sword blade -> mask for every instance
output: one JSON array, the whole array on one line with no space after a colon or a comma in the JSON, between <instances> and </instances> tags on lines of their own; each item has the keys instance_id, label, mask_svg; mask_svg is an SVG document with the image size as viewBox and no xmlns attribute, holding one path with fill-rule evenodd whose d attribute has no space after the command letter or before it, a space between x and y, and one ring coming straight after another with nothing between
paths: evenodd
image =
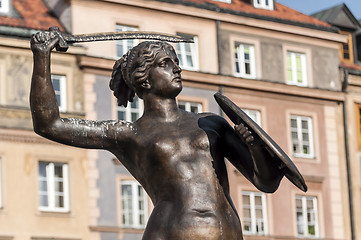
<instances>
[{"instance_id":1,"label":"sword blade","mask_svg":"<svg viewBox=\"0 0 361 240\"><path fill-rule=\"evenodd\" d=\"M77 35L61 34L66 42L71 43L87 42L100 41L120 40L127 39L137 39L158 40L178 43L179 42L193 43L193 40L179 36L168 34L152 32L147 32L132 31L128 32L109 32L90 34L81 34Z\"/></svg>"}]
</instances>

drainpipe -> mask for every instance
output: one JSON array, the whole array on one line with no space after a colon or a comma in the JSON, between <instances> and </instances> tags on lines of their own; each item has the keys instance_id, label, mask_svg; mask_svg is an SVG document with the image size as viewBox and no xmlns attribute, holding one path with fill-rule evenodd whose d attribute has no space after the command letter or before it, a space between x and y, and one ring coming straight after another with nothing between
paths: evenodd
<instances>
[{"instance_id":1,"label":"drainpipe","mask_svg":"<svg viewBox=\"0 0 361 240\"><path fill-rule=\"evenodd\" d=\"M345 145L346 163L347 171L348 189L349 205L350 215L351 235L351 240L355 240L355 234L354 215L353 200L352 183L351 172L350 159L349 146L349 142L347 126L348 119L347 116L347 109L346 100L344 100L343 103L343 108L344 128ZM345 94L347 91L347 87L349 83L348 80L348 74L349 76L348 70L344 68L343 71L344 75L344 79L342 87L342 90Z\"/></svg>"},{"instance_id":2,"label":"drainpipe","mask_svg":"<svg viewBox=\"0 0 361 240\"><path fill-rule=\"evenodd\" d=\"M220 27L220 20L216 20L216 30L217 50L218 68L218 75L219 75L223 74L221 72L222 63L221 56L222 58L221 49L221 44ZM218 90L222 95L224 91L224 87L223 85L219 85L219 88ZM219 112L220 116L224 117L224 114L221 108L219 106Z\"/></svg>"}]
</instances>

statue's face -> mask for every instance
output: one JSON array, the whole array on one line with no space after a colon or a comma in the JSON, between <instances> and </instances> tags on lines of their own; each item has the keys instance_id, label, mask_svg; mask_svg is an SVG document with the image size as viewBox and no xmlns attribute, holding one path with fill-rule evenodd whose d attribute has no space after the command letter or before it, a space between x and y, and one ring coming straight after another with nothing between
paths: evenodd
<instances>
[{"instance_id":1,"label":"statue's face","mask_svg":"<svg viewBox=\"0 0 361 240\"><path fill-rule=\"evenodd\" d=\"M177 96L181 92L182 88L181 74L180 74L182 70L179 66L179 61L175 53L171 51L166 51L162 50L158 54L155 60L154 64L150 70L148 79L150 86L150 92L157 95L164 97L169 97L173 98Z\"/></svg>"}]
</instances>

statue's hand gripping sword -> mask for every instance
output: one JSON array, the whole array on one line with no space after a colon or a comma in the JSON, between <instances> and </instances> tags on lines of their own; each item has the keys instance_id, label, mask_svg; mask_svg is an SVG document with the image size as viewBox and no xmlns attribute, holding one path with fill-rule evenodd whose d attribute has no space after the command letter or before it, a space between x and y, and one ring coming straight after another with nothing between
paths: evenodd
<instances>
[{"instance_id":1,"label":"statue's hand gripping sword","mask_svg":"<svg viewBox=\"0 0 361 240\"><path fill-rule=\"evenodd\" d=\"M71 35L72 34L61 33L58 27L50 27L49 32L53 33L59 37L59 42L55 49L58 51L65 52L69 48L68 44L71 43L87 42L100 41L118 40L127 39L137 39L158 40L170 42L182 42L193 43L193 39L189 39L179 36L168 34L152 32L135 31L127 32L110 32L89 34Z\"/></svg>"}]
</instances>

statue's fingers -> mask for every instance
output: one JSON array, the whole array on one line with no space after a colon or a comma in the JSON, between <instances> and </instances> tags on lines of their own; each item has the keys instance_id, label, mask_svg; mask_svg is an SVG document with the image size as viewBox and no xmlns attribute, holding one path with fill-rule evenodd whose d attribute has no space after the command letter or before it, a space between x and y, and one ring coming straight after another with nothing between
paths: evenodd
<instances>
[{"instance_id":1,"label":"statue's fingers","mask_svg":"<svg viewBox=\"0 0 361 240\"><path fill-rule=\"evenodd\" d=\"M244 134L248 129L249 128L245 127L243 123L239 124L236 128L236 129L240 134Z\"/></svg>"},{"instance_id":2,"label":"statue's fingers","mask_svg":"<svg viewBox=\"0 0 361 240\"><path fill-rule=\"evenodd\" d=\"M38 32L33 35L33 39L35 43L40 43L41 41L42 36L41 38L41 32Z\"/></svg>"},{"instance_id":3,"label":"statue's fingers","mask_svg":"<svg viewBox=\"0 0 361 240\"><path fill-rule=\"evenodd\" d=\"M246 142L249 143L253 142L254 138L252 135L250 137L249 135L246 139Z\"/></svg>"},{"instance_id":4,"label":"statue's fingers","mask_svg":"<svg viewBox=\"0 0 361 240\"><path fill-rule=\"evenodd\" d=\"M56 47L56 46L59 42L59 37L53 37L55 38L51 38L49 41L49 45L48 46L52 49Z\"/></svg>"},{"instance_id":5,"label":"statue's fingers","mask_svg":"<svg viewBox=\"0 0 361 240\"><path fill-rule=\"evenodd\" d=\"M245 139L253 134L251 132L247 130L247 131L243 133L243 138L245 138Z\"/></svg>"}]
</instances>

